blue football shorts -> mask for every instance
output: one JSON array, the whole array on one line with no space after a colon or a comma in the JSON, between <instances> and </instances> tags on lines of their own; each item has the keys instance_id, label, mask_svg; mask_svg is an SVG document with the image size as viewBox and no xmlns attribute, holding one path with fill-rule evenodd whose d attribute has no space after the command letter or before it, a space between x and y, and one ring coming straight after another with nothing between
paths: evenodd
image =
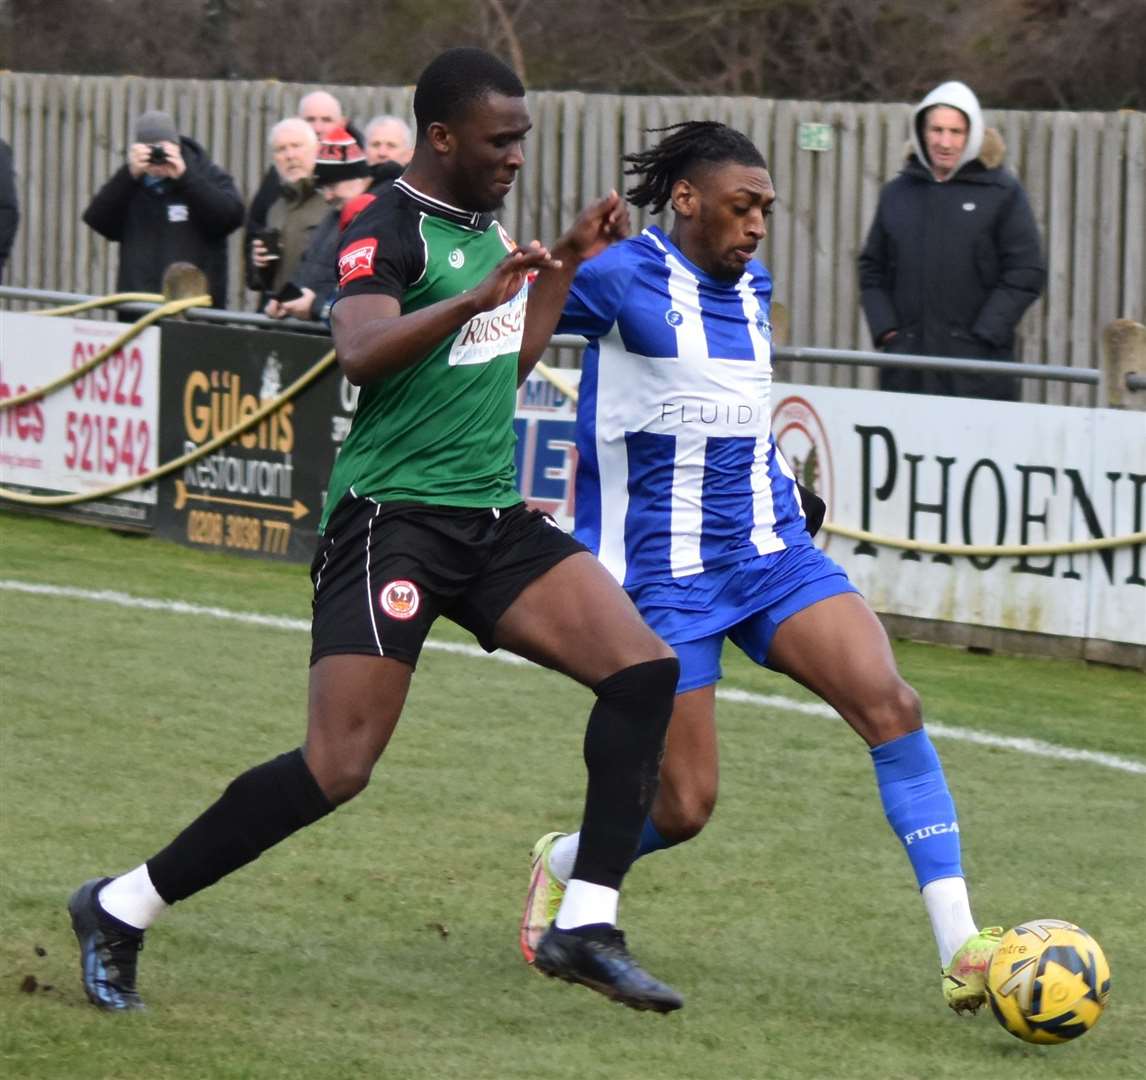
<instances>
[{"instance_id":1,"label":"blue football shorts","mask_svg":"<svg viewBox=\"0 0 1146 1080\"><path fill-rule=\"evenodd\" d=\"M724 640L729 639L757 664L766 665L771 641L783 620L826 598L845 593L859 593L842 567L808 541L727 569L721 568L672 583L654 583L631 587L627 590L646 621L676 652L682 665L677 694L713 684L723 676L720 661Z\"/></svg>"}]
</instances>

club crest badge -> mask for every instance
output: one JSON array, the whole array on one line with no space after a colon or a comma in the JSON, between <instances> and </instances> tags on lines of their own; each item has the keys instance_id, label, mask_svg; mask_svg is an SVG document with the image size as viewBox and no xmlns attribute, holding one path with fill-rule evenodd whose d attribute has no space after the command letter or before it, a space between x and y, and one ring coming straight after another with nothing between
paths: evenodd
<instances>
[{"instance_id":1,"label":"club crest badge","mask_svg":"<svg viewBox=\"0 0 1146 1080\"><path fill-rule=\"evenodd\" d=\"M392 618L403 620L412 618L420 608L420 594L416 586L408 580L394 580L385 585L379 593L379 603L384 613Z\"/></svg>"}]
</instances>

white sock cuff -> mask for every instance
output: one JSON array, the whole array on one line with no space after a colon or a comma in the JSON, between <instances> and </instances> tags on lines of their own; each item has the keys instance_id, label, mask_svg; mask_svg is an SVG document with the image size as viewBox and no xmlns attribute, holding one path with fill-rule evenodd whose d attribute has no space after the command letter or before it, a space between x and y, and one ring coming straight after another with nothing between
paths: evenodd
<instances>
[{"instance_id":1,"label":"white sock cuff","mask_svg":"<svg viewBox=\"0 0 1146 1080\"><path fill-rule=\"evenodd\" d=\"M939 953L942 967L947 967L955 953L978 929L972 917L966 881L963 877L947 877L933 880L923 887L921 893L932 927Z\"/></svg>"},{"instance_id":2,"label":"white sock cuff","mask_svg":"<svg viewBox=\"0 0 1146 1080\"><path fill-rule=\"evenodd\" d=\"M155 889L145 863L107 883L98 893L98 902L105 912L130 926L144 931L169 907Z\"/></svg>"},{"instance_id":3,"label":"white sock cuff","mask_svg":"<svg viewBox=\"0 0 1146 1080\"><path fill-rule=\"evenodd\" d=\"M573 878L569 881L555 921L558 929L568 929L591 924L603 924L615 925L619 903L619 891L611 888Z\"/></svg>"},{"instance_id":4,"label":"white sock cuff","mask_svg":"<svg viewBox=\"0 0 1146 1080\"><path fill-rule=\"evenodd\" d=\"M554 843L549 853L547 867L551 875L563 883L567 883L571 877L579 847L579 831L559 838Z\"/></svg>"}]
</instances>

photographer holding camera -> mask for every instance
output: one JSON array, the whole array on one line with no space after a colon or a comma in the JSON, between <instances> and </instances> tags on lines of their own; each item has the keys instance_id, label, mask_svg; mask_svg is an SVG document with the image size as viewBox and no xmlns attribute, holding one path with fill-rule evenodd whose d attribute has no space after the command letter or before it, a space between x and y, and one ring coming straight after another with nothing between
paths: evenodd
<instances>
[{"instance_id":1,"label":"photographer holding camera","mask_svg":"<svg viewBox=\"0 0 1146 1080\"><path fill-rule=\"evenodd\" d=\"M120 244L116 291L160 292L166 267L176 262L189 262L207 274L214 307L225 306L227 282L226 237L243 223L243 202L231 177L211 161L203 147L189 137L179 135L169 114L150 110L136 120L133 143L127 149L126 162L96 194L82 216L85 223L106 238Z\"/></svg>"}]
</instances>

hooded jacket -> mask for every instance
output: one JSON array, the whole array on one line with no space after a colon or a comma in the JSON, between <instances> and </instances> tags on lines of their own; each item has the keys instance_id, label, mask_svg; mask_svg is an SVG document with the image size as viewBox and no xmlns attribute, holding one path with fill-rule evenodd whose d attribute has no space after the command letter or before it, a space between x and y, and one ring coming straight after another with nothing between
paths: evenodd
<instances>
[{"instance_id":1,"label":"hooded jacket","mask_svg":"<svg viewBox=\"0 0 1146 1080\"><path fill-rule=\"evenodd\" d=\"M914 111L910 152L901 173L881 190L877 211L859 259L861 302L874 341L892 329L897 332L886 348L893 353L1003 360L1013 359L1015 327L1026 308L1038 298L1045 280L1045 265L1036 224L1027 197L1017 179L1002 167L1006 147L997 131L985 128L981 110L973 92L961 82L947 82L930 93ZM880 374L881 389L1016 400L1019 390L1017 379L952 373L883 369ZM922 131L926 113L934 105L948 105L964 112L970 128L962 155L948 179L938 181L928 160Z\"/></svg>"},{"instance_id":2,"label":"hooded jacket","mask_svg":"<svg viewBox=\"0 0 1146 1080\"><path fill-rule=\"evenodd\" d=\"M84 222L107 239L120 242L117 290L161 292L163 275L172 262L189 262L206 273L214 307L224 306L227 286L227 258L226 237L243 223L243 202L231 177L209 159L201 145L187 137L180 137L181 153L187 169L180 178L149 183L147 178L134 178L124 164L96 194L82 216Z\"/></svg>"}]
</instances>

